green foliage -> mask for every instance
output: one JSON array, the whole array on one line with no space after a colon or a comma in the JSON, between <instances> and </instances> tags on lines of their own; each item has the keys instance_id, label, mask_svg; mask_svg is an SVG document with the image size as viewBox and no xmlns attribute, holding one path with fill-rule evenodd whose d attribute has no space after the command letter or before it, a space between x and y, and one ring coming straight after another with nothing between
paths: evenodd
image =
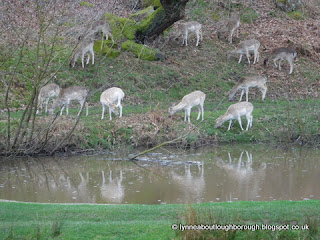
<instances>
[{"instance_id":1,"label":"green foliage","mask_svg":"<svg viewBox=\"0 0 320 240\"><path fill-rule=\"evenodd\" d=\"M304 18L303 13L300 11L295 11L287 13L288 17L289 17L296 20L303 20Z\"/></svg>"},{"instance_id":2,"label":"green foliage","mask_svg":"<svg viewBox=\"0 0 320 240\"><path fill-rule=\"evenodd\" d=\"M95 5L94 4L83 1L79 2L79 5L82 6L95 7Z\"/></svg>"},{"instance_id":3,"label":"green foliage","mask_svg":"<svg viewBox=\"0 0 320 240\"><path fill-rule=\"evenodd\" d=\"M138 44L133 41L132 41L129 40L122 43L122 49L126 51L130 51L134 53L138 58L151 61L156 60L155 53L157 53L157 50L153 49L152 49L141 44Z\"/></svg>"}]
</instances>

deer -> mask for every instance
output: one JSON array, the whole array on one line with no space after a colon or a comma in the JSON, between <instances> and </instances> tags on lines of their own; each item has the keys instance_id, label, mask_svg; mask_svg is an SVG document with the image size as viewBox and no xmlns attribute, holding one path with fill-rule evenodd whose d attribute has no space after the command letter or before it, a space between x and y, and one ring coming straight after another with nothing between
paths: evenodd
<instances>
[{"instance_id":1,"label":"deer","mask_svg":"<svg viewBox=\"0 0 320 240\"><path fill-rule=\"evenodd\" d=\"M201 27L202 29L202 25L199 23L195 21L191 21L191 22L180 23L177 25L177 29L174 33L174 38L178 38L178 37L182 36L183 40L182 41L182 45L187 45L188 36L189 32L192 32L196 34L197 39L196 46L200 45L199 44L199 40L202 41L203 39L202 32Z\"/></svg>"},{"instance_id":2,"label":"deer","mask_svg":"<svg viewBox=\"0 0 320 240\"><path fill-rule=\"evenodd\" d=\"M260 43L258 40L253 39L249 40L248 40L240 42L237 48L233 50L227 52L227 59L229 60L231 56L236 56L240 55L239 62L237 63L240 63L242 59L243 54L246 54L249 64L251 63L250 60L250 52L254 52L254 60L253 64L254 64L259 61L259 51Z\"/></svg>"},{"instance_id":3,"label":"deer","mask_svg":"<svg viewBox=\"0 0 320 240\"><path fill-rule=\"evenodd\" d=\"M58 97L60 92L60 87L56 84L54 83L43 86L42 89L41 87L38 97L38 108L36 114L38 114L42 113L43 104L45 103L45 113L47 113L48 109L48 104L50 99L56 97Z\"/></svg>"},{"instance_id":4,"label":"deer","mask_svg":"<svg viewBox=\"0 0 320 240\"><path fill-rule=\"evenodd\" d=\"M91 27L88 32L88 36L89 35L95 34L100 31L104 34L106 40L108 40L109 36L111 37L112 42L114 42L113 36L110 31L111 30L109 22L105 20L101 20L94 22L91 26Z\"/></svg>"},{"instance_id":5,"label":"deer","mask_svg":"<svg viewBox=\"0 0 320 240\"><path fill-rule=\"evenodd\" d=\"M113 87L106 90L102 93L100 97L100 101L102 105L102 115L101 120L105 118L104 117L105 107L107 106L109 107L109 111L110 121L112 120L112 112L117 116L119 115L118 111L116 111L118 107L120 110L120 119L122 116L122 107L121 102L125 95L122 89L115 87Z\"/></svg>"},{"instance_id":6,"label":"deer","mask_svg":"<svg viewBox=\"0 0 320 240\"><path fill-rule=\"evenodd\" d=\"M293 71L293 62L296 58L297 57L297 53L294 49L287 47L279 47L281 48L274 49L271 54L270 59L273 60L275 67L277 67L277 63L276 63L279 59L279 64L278 66L280 71L281 69L281 61L283 60L287 60L290 66L290 70L289 73L290 75ZM267 58L265 59L264 60L265 67L268 61L268 58Z\"/></svg>"},{"instance_id":7,"label":"deer","mask_svg":"<svg viewBox=\"0 0 320 240\"><path fill-rule=\"evenodd\" d=\"M186 95L182 98L181 102L176 105L174 104L170 107L168 111L171 116L181 109L184 109L185 111L184 121L186 121L187 115L188 117L188 123L190 123L190 116L191 108L195 106L198 106L199 112L198 116L196 120L199 120L201 113L202 115L202 122L204 119L204 111L203 106L206 96L206 94L200 91L195 91L191 93Z\"/></svg>"},{"instance_id":8,"label":"deer","mask_svg":"<svg viewBox=\"0 0 320 240\"><path fill-rule=\"evenodd\" d=\"M244 92L246 92L246 100L248 103L248 96L249 88L253 87L257 87L262 93L262 101L263 99L264 101L267 90L267 84L266 86L267 79L268 78L256 75L251 75L253 76L246 76L240 79L240 81L230 90L229 95L229 100L232 100L234 96L237 92L239 90L241 90L240 102L241 102Z\"/></svg>"},{"instance_id":9,"label":"deer","mask_svg":"<svg viewBox=\"0 0 320 240\"><path fill-rule=\"evenodd\" d=\"M92 40L86 40L79 44L78 48L76 49L75 53L74 53L69 65L71 67L69 68L74 68L76 61L81 54L82 68L84 68L84 59L86 53L87 55L87 60L86 65L88 65L90 60L90 53L92 57L92 66L94 63L94 49L93 51L94 41Z\"/></svg>"},{"instance_id":10,"label":"deer","mask_svg":"<svg viewBox=\"0 0 320 240\"><path fill-rule=\"evenodd\" d=\"M242 126L241 119L242 116L246 116L247 121L247 125L246 130L247 132L249 127L252 127L252 123L253 119L252 112L254 108L253 105L249 102L241 102L234 104L230 105L225 114L218 117L216 120L214 127L216 128L220 127L223 123L229 120L229 124L228 131L230 130L232 121L233 119L237 119L241 128L242 132L244 130Z\"/></svg>"},{"instance_id":11,"label":"deer","mask_svg":"<svg viewBox=\"0 0 320 240\"><path fill-rule=\"evenodd\" d=\"M71 101L77 100L80 104L81 106L78 115L79 116L81 112L81 110L83 106L86 101L86 97L87 97L89 91L86 87L78 86L75 86L67 88L61 89L60 93L58 97L49 111L50 114L53 115L53 111L55 110L57 106L62 106L60 113L60 117L62 115L65 107L66 107L66 114L69 115L69 105ZM88 116L88 103L86 103L86 116Z\"/></svg>"},{"instance_id":12,"label":"deer","mask_svg":"<svg viewBox=\"0 0 320 240\"><path fill-rule=\"evenodd\" d=\"M237 38L239 34L240 18L241 17L237 14L233 14L230 19L223 20L219 22L217 33L218 38L220 38L221 34L227 32L229 33L228 39L229 43L233 44L232 43L232 38L235 31L236 29L237 31Z\"/></svg>"}]
</instances>

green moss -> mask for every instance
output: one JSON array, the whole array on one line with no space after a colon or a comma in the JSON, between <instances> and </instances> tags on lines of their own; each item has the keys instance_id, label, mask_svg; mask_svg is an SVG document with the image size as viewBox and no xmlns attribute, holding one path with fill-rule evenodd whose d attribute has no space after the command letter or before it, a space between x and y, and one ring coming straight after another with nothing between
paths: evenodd
<instances>
[{"instance_id":1,"label":"green moss","mask_svg":"<svg viewBox=\"0 0 320 240\"><path fill-rule=\"evenodd\" d=\"M163 7L160 7L151 14L146 18L141 20L138 27L138 30L143 32L147 30L148 29L150 25L154 24L157 20L157 18L156 17L161 15L160 11L161 12L165 12L164 11Z\"/></svg>"},{"instance_id":2,"label":"green moss","mask_svg":"<svg viewBox=\"0 0 320 240\"><path fill-rule=\"evenodd\" d=\"M142 3L144 7L154 6L155 7L161 7L162 5L161 6L160 0L142 0Z\"/></svg>"},{"instance_id":3,"label":"green moss","mask_svg":"<svg viewBox=\"0 0 320 240\"><path fill-rule=\"evenodd\" d=\"M83 1L79 2L79 5L82 6L94 7L95 5L94 4Z\"/></svg>"},{"instance_id":4,"label":"green moss","mask_svg":"<svg viewBox=\"0 0 320 240\"><path fill-rule=\"evenodd\" d=\"M109 57L114 58L119 56L120 52L120 51L111 48L115 46L116 45L111 42L113 41L104 41L99 40L95 42L94 47L94 51L100 54L107 55ZM101 46L102 43L104 43L102 47L101 49ZM112 43L110 44L109 42L110 42Z\"/></svg>"},{"instance_id":5,"label":"green moss","mask_svg":"<svg viewBox=\"0 0 320 240\"><path fill-rule=\"evenodd\" d=\"M303 20L304 18L303 13L299 11L292 11L294 12L290 12L287 14L288 16L289 17L296 20Z\"/></svg>"},{"instance_id":6,"label":"green moss","mask_svg":"<svg viewBox=\"0 0 320 240\"><path fill-rule=\"evenodd\" d=\"M109 13L108 13L104 15L106 19L110 24L111 28L111 31L115 40L119 40L124 39L126 38L131 40L135 39L135 34L137 30L138 26L138 24L134 21L130 19L126 18L121 18Z\"/></svg>"},{"instance_id":7,"label":"green moss","mask_svg":"<svg viewBox=\"0 0 320 240\"><path fill-rule=\"evenodd\" d=\"M133 41L128 40L128 41L122 43L122 49L124 50L133 52L138 58L147 60L151 61L156 60L155 53L156 55L157 51L158 50L152 49L141 44L138 44Z\"/></svg>"}]
</instances>

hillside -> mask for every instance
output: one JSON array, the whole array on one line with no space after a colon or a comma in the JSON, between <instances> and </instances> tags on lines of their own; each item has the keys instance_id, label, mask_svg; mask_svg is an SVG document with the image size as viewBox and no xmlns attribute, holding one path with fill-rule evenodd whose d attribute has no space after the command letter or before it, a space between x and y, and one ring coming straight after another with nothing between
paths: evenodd
<instances>
[{"instance_id":1,"label":"hillside","mask_svg":"<svg viewBox=\"0 0 320 240\"><path fill-rule=\"evenodd\" d=\"M320 79L319 75L320 51L320 19L318 14L319 4L310 2L300 11L285 13L275 7L273 1L255 1L251 4L247 1L234 1L229 5L213 0L188 1L185 21L195 20L202 24L204 39L199 47L195 47L195 38L191 36L187 47L173 41L164 45L167 34L148 44L161 50L167 58L162 61L149 61L138 59L130 52L122 52L118 58L110 58L96 54L95 66L89 65L83 70L79 61L75 68L69 69L68 60L72 51L72 45L84 28L83 19L93 19L105 10L125 17L130 13L131 5L122 0L117 7L104 5L99 1L92 1L93 7L79 2L74 3L68 8L74 22L65 21L56 49L56 55L52 62L50 73L56 75L56 82L62 87L77 85L89 86L92 81L91 90L89 118L82 118L71 140L66 148L108 148L125 144L137 146L152 146L165 140L171 140L180 135L189 131L193 125L181 125L183 113L176 115L172 118L167 118L167 109L173 102L177 102L186 94L198 89L206 93L206 115L204 124L197 126L189 137L181 142L188 146L192 141L197 145L212 142L230 142L234 141L257 142L269 142L275 141L296 142L298 138L300 143L311 142L318 143L318 127L314 124L318 119ZM224 112L230 104L227 100L227 93L240 78L250 74L258 74L268 77L268 90L266 100L262 103L260 92L254 89L250 89L249 98L257 108L255 118L257 128L249 133L240 133L238 123L233 126L237 129L226 133L226 128L218 129L213 128L215 118ZM17 62L19 54L15 53L16 43L8 33L2 40L1 72L9 72L12 66L18 66L18 74L14 75L14 79L9 96L9 102L13 118L19 119L32 92L33 82L39 75L35 67L37 60L32 35L23 52L23 57ZM126 95L124 102L124 118L109 122L100 121L101 107L99 100L102 90L112 86L122 87ZM226 55L227 51L235 48L240 41L253 38L258 39L263 45L260 49L260 62L255 65L249 65L245 58L239 65L236 58L227 60ZM271 50L281 46L290 46L298 52L298 59L294 63L294 73L289 75L289 65L284 60L282 71L277 70L270 61L265 68L262 60L270 55ZM240 12L241 22L239 38L234 37L234 43L230 45L226 39L218 39L216 33L217 21L230 16L230 12ZM51 131L53 136L48 149L52 149L54 144L71 129L73 121L65 121L76 117L59 117ZM4 102L8 76L2 75L0 109L7 109ZM36 122L40 128L51 121L51 117L41 116ZM27 21L21 16L16 20L19 27L24 29ZM7 127L7 115L3 113L0 117L1 126ZM75 115L79 106L76 102L72 107L71 115ZM3 127L2 139L6 138L7 132ZM93 16L96 7L100 11ZM11 48L4 48L10 44Z\"/></svg>"}]
</instances>

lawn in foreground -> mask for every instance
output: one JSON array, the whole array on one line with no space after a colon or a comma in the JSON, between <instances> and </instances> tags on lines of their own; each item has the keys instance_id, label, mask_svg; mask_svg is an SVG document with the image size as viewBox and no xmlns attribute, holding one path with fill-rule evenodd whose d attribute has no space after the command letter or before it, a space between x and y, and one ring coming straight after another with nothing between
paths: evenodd
<instances>
[{"instance_id":1,"label":"lawn in foreground","mask_svg":"<svg viewBox=\"0 0 320 240\"><path fill-rule=\"evenodd\" d=\"M0 202L0 235L5 239L126 239L178 239L182 238L193 239L273 239L277 238L286 239L320 239L319 231L320 201L315 199L308 201L283 201L261 202L239 202L209 203L186 205L171 204L165 205L112 205L66 204L47 204L4 202ZM203 224L213 225L218 224L223 226L228 224L243 225L258 225L262 229L262 225L271 227L276 225L284 228L287 224L290 229L294 226L309 228L305 230L256 230L202 231L190 230L186 231L172 230L172 224L186 224L199 225Z\"/></svg>"}]
</instances>

